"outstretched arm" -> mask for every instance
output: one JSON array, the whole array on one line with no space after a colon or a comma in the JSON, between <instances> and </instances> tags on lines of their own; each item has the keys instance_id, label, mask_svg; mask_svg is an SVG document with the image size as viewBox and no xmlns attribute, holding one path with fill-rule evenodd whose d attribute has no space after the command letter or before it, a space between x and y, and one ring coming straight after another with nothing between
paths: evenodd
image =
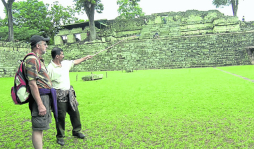
<instances>
[{"instance_id":1,"label":"outstretched arm","mask_svg":"<svg viewBox=\"0 0 254 149\"><path fill-rule=\"evenodd\" d=\"M79 59L74 60L74 65L75 65L79 64L84 61L92 58L94 56L88 55L84 57Z\"/></svg>"}]
</instances>

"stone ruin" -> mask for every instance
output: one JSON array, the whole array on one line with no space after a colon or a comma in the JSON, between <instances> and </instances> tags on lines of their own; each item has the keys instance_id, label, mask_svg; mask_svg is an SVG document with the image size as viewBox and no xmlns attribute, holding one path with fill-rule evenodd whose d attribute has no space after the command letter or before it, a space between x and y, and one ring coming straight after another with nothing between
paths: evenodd
<instances>
[{"instance_id":1,"label":"stone ruin","mask_svg":"<svg viewBox=\"0 0 254 149\"><path fill-rule=\"evenodd\" d=\"M161 38L166 38L178 36L202 35L209 34L224 33L237 32L241 30L240 26L240 22L237 17L229 16L225 16L217 10L203 11L190 10L185 12L174 12L162 13L154 14L150 16L145 16L137 19L127 20L99 20L96 22L100 23L100 29L96 28L97 33L102 42L108 41L106 42L117 40L130 35L140 35L140 39L149 39L153 38L153 35L157 32ZM59 31L55 38L55 45L63 44L65 39L67 43L73 43L77 42L76 36L80 34L80 40L83 41L87 38L87 31L89 31L89 23L80 23L84 26L77 28L73 27L78 27L77 24L64 26L62 26L67 28ZM73 28L72 31L68 29Z\"/></svg>"},{"instance_id":2,"label":"stone ruin","mask_svg":"<svg viewBox=\"0 0 254 149\"><path fill-rule=\"evenodd\" d=\"M49 46L49 50L56 46L64 49L65 59L76 59L87 55L91 55L110 46L123 39L129 36L138 35L137 37L123 42L119 44L83 63L74 67L71 71L102 71L152 69L165 69L182 68L205 67L227 66L236 65L247 65L252 64L253 59L253 43L254 29L253 22L245 22L239 21L237 17L227 16L216 10L204 11L190 10L185 12L171 12L159 13L145 16L140 18L129 20L118 19L114 20L98 20L96 28L98 39L91 42L87 41L87 32L89 29L87 23L80 24L68 25L55 36L55 46ZM30 50L29 44L23 43L12 43L0 42L0 77L6 77L13 76L18 66L17 61L23 58ZM46 65L50 62L51 58L49 51L44 56ZM160 38L152 38L157 32Z\"/></svg>"},{"instance_id":3,"label":"stone ruin","mask_svg":"<svg viewBox=\"0 0 254 149\"><path fill-rule=\"evenodd\" d=\"M103 78L103 74L89 74L91 75L87 75L83 77L82 78L83 81L88 81L99 80Z\"/></svg>"}]
</instances>

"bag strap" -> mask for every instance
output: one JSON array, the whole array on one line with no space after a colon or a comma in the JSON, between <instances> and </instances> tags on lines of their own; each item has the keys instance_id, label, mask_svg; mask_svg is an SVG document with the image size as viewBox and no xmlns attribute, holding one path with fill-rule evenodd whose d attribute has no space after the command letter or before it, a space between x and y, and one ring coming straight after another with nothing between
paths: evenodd
<instances>
[{"instance_id":1,"label":"bag strap","mask_svg":"<svg viewBox=\"0 0 254 149\"><path fill-rule=\"evenodd\" d=\"M34 53L29 53L24 57L23 62L24 62L27 57L32 55L36 57L36 59L39 59L38 62L39 60L39 72L41 69L41 64L40 60L37 55Z\"/></svg>"}]
</instances>

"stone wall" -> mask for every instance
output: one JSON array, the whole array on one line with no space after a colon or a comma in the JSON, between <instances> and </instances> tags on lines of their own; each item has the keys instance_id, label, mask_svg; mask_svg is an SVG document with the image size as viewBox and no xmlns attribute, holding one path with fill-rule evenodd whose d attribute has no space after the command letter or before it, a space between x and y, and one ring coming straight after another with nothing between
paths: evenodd
<instances>
[{"instance_id":1,"label":"stone wall","mask_svg":"<svg viewBox=\"0 0 254 149\"><path fill-rule=\"evenodd\" d=\"M92 59L75 67L72 71L90 71L111 70L134 69L158 69L179 68L202 67L227 66L230 65L240 65L251 64L245 47L252 45L254 32L249 32L247 33L235 33L231 34L227 33L223 34L176 37L165 39L134 40L122 43L105 52L98 55ZM70 47L62 47L65 49L70 49L67 55L65 54L66 59L73 59L73 57L78 58L82 55L92 54L110 45L102 44L96 44L92 45L98 48L97 50L92 52L80 50L78 49L90 49L89 45L73 45Z\"/></svg>"},{"instance_id":2,"label":"stone wall","mask_svg":"<svg viewBox=\"0 0 254 149\"><path fill-rule=\"evenodd\" d=\"M135 38L123 42L106 51L99 54L92 59L74 67L71 71L96 71L111 70L134 69L162 69L179 68L202 67L207 67L252 64L249 55L254 55L245 48L253 45L254 27L252 22L240 22L234 17L228 17L217 11L200 12L194 10L185 12L171 12L156 14L137 19L129 20L109 20L106 22L108 26L105 28L97 31L98 36L102 38L102 41L97 40L92 42L74 42L76 33L81 33L81 39L86 39L86 31L90 29L87 27L83 30L79 28L72 30L64 30L55 37L58 47L64 49L65 59L77 59L89 54L91 55L112 45L125 37L132 35L140 35ZM0 77L8 77L13 76L18 66L17 61L22 59L27 53L31 51L29 43L12 43L0 42ZM55 46L49 46L48 51L44 56L46 65L51 61L50 50ZM67 35L70 40L64 45L60 35ZM153 40L153 36L158 31L160 38Z\"/></svg>"},{"instance_id":3,"label":"stone wall","mask_svg":"<svg viewBox=\"0 0 254 149\"><path fill-rule=\"evenodd\" d=\"M164 39L150 39L130 40L123 42L107 51L101 53L94 57L94 58L74 67L71 71L96 71L111 70L134 69L162 69L179 68L202 67L227 66L232 65L242 65L251 64L250 60L245 47L251 46L254 40L252 37L254 36L254 32L241 32L237 33L229 33L205 35L187 36L175 37ZM58 46L64 49L65 59L77 59L89 54L91 55L111 45L111 43L77 44L66 45ZM1 57L0 62L6 67L2 70L0 72L1 77L13 76L14 67L18 66L17 61L24 57L27 51L20 52L18 51L0 51ZM46 66L50 61L50 50L44 55ZM54 48L51 45L49 49Z\"/></svg>"},{"instance_id":4,"label":"stone wall","mask_svg":"<svg viewBox=\"0 0 254 149\"><path fill-rule=\"evenodd\" d=\"M30 49L30 45L26 43L22 42L6 42L0 41L0 77L7 77L14 76L18 66L18 60L22 60L22 59L25 55L27 53L31 51Z\"/></svg>"}]
</instances>

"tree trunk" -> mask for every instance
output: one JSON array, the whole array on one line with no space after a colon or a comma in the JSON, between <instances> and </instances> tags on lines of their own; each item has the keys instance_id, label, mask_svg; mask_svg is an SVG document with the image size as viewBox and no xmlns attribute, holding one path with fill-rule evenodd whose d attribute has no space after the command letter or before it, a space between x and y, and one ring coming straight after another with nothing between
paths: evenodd
<instances>
[{"instance_id":1,"label":"tree trunk","mask_svg":"<svg viewBox=\"0 0 254 149\"><path fill-rule=\"evenodd\" d=\"M13 24L13 20L12 9L12 5L14 1L15 0L8 0L8 3L5 2L5 0L2 0L2 1L4 5L6 10L7 10L8 22L8 36L9 34L8 39L9 42L14 41L14 37Z\"/></svg>"},{"instance_id":2,"label":"tree trunk","mask_svg":"<svg viewBox=\"0 0 254 149\"><path fill-rule=\"evenodd\" d=\"M91 12L89 18L88 16L89 20L89 24L90 32L90 38L89 36L90 41L92 41L96 39L96 33L94 19L94 12L95 11Z\"/></svg>"},{"instance_id":3,"label":"tree trunk","mask_svg":"<svg viewBox=\"0 0 254 149\"><path fill-rule=\"evenodd\" d=\"M85 9L85 11L88 17L89 21L89 25L90 33L89 37L90 41L92 41L96 39L96 33L94 19L95 8L95 4L88 3L84 3Z\"/></svg>"},{"instance_id":4,"label":"tree trunk","mask_svg":"<svg viewBox=\"0 0 254 149\"><path fill-rule=\"evenodd\" d=\"M239 1L240 0L231 0L232 8L233 12L233 16L237 16L238 7Z\"/></svg>"},{"instance_id":5,"label":"tree trunk","mask_svg":"<svg viewBox=\"0 0 254 149\"><path fill-rule=\"evenodd\" d=\"M8 8L8 21L9 35L9 42L13 41L12 42L15 40L14 39L14 35L13 26L13 22L12 7L12 3L7 4L9 5Z\"/></svg>"}]
</instances>

